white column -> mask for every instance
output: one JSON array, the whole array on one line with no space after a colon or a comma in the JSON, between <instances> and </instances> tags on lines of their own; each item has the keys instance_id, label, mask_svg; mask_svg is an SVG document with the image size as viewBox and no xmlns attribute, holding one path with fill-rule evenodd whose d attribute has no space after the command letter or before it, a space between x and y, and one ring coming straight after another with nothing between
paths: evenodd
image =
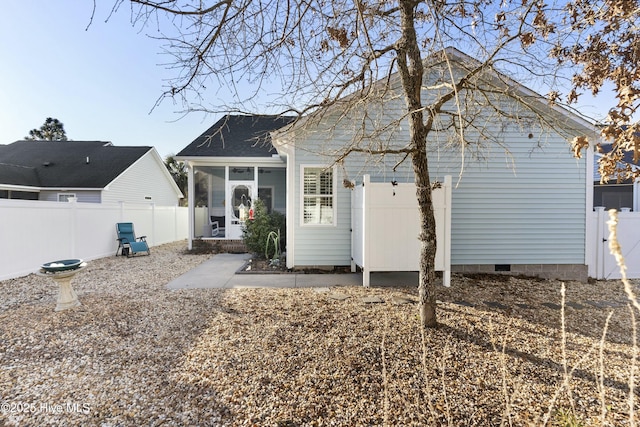
<instances>
[{"instance_id":1,"label":"white column","mask_svg":"<svg viewBox=\"0 0 640 427\"><path fill-rule=\"evenodd\" d=\"M186 162L188 173L188 248L190 251L193 247L193 237L195 234L195 226L194 222L195 210L195 197L194 193L195 191L194 174L193 165L188 161Z\"/></svg>"}]
</instances>

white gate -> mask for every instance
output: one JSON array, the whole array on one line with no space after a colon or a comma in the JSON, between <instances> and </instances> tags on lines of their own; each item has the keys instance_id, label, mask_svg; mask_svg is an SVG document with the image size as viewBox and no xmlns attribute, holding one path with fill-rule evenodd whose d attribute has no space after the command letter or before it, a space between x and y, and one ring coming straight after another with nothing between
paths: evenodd
<instances>
[{"instance_id":1,"label":"white gate","mask_svg":"<svg viewBox=\"0 0 640 427\"><path fill-rule=\"evenodd\" d=\"M362 185L355 188L352 194L352 257L355 264L363 269L363 286L369 286L369 273L375 271L419 271L420 244L418 237L420 230L420 222L415 183L401 183L394 185L390 183L371 183L369 175L364 175ZM447 176L441 187L433 190L433 200L436 223L437 252L435 262L437 271L443 271L443 284L449 287L450 279L451 194L451 177Z\"/></svg>"},{"instance_id":2,"label":"white gate","mask_svg":"<svg viewBox=\"0 0 640 427\"><path fill-rule=\"evenodd\" d=\"M618 212L617 238L622 249L623 256L627 267L627 278L640 278L640 212ZM614 257L610 252L609 247L609 233L607 222L609 219L609 213L603 208L596 208L595 217L596 232L595 235L596 240L595 247L595 262L596 266L595 271L597 279L620 279L621 275Z\"/></svg>"}]
</instances>

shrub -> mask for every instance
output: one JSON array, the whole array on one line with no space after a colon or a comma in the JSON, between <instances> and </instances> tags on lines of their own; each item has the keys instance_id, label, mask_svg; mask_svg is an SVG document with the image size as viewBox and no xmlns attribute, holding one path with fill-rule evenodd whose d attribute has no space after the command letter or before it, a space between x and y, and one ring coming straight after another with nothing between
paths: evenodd
<instances>
[{"instance_id":1,"label":"shrub","mask_svg":"<svg viewBox=\"0 0 640 427\"><path fill-rule=\"evenodd\" d=\"M243 240L248 250L257 254L261 257L265 256L265 250L268 259L272 259L276 253L276 249L272 243L268 245L270 232L280 233L279 251L284 250L284 243L286 240L286 220L284 215L278 212L267 213L266 207L260 199L253 200L254 220L246 220L243 232Z\"/></svg>"}]
</instances>

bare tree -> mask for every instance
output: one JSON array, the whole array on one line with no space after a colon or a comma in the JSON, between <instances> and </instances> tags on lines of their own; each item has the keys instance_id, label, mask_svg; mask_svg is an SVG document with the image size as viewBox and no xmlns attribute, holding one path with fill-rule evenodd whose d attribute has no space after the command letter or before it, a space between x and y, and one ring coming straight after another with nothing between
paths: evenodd
<instances>
[{"instance_id":1,"label":"bare tree","mask_svg":"<svg viewBox=\"0 0 640 427\"><path fill-rule=\"evenodd\" d=\"M178 72L164 96L181 98L190 110L251 112L271 85L278 86L277 95L268 99L269 112L297 113L305 125L320 121L324 113L337 111L342 118L360 117L362 132L354 132L353 141L334 154L336 163L357 152L376 158L387 155L410 162L414 173L421 219L421 254L419 288L420 315L424 328L437 325L434 262L436 251L436 238L428 155L428 142L433 135L446 135L448 141L462 150L492 142L500 143L500 135L492 134L487 125L486 109L495 120L536 121L547 127L555 127L555 121L540 113L543 109L539 95L526 90L507 77L507 73L540 87L551 87L562 81L547 53L554 45L564 45L568 35L546 18L563 11L538 0L427 0L368 1L364 0L274 0L164 1L130 0L132 18L138 24L159 27ZM384 124L368 119L360 107L367 102L381 102L396 82L405 104L402 112ZM236 97L230 105L206 106L207 88L211 84L231 88ZM394 146L385 136L399 123L408 123L410 139ZM425 73L440 72L434 82L425 87ZM453 45L471 56L451 55ZM253 89L243 95L239 87L248 85ZM116 9L126 1L118 0Z\"/></svg>"}]
</instances>

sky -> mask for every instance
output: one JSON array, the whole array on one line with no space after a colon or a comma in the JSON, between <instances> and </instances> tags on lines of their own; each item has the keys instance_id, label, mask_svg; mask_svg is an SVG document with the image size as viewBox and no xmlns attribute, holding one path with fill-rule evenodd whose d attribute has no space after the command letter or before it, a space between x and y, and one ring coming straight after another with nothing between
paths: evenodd
<instances>
[{"instance_id":1,"label":"sky","mask_svg":"<svg viewBox=\"0 0 640 427\"><path fill-rule=\"evenodd\" d=\"M153 28L132 27L127 3L110 18L108 13L116 0L96 0L97 9L92 22L93 0L3 0L3 9L0 17L0 144L8 144L24 138L30 130L41 126L47 117L56 118L62 122L69 139L110 141L117 146L143 145L156 147L162 157L177 153L220 118L200 113L181 114L182 105L175 105L171 99L165 99L159 107L153 108L167 81L178 71L166 68L170 58L162 54L162 42L151 37ZM586 97L580 106L581 113L603 120L611 97L595 100Z\"/></svg>"},{"instance_id":2,"label":"sky","mask_svg":"<svg viewBox=\"0 0 640 427\"><path fill-rule=\"evenodd\" d=\"M149 30L134 28L130 22L129 11L126 6L106 22L113 0L97 0L96 16L90 26L93 0L4 0L0 22L0 144L8 144L24 138L32 128L40 128L47 117L57 118L62 122L69 139L110 141L117 146L143 145L156 147L162 157L177 153L220 118L201 113L186 115L179 113L182 105L174 105L170 99L151 111L162 92L166 80L174 75L175 70L168 70L163 64L170 60L162 55L162 43L148 36Z\"/></svg>"}]
</instances>

